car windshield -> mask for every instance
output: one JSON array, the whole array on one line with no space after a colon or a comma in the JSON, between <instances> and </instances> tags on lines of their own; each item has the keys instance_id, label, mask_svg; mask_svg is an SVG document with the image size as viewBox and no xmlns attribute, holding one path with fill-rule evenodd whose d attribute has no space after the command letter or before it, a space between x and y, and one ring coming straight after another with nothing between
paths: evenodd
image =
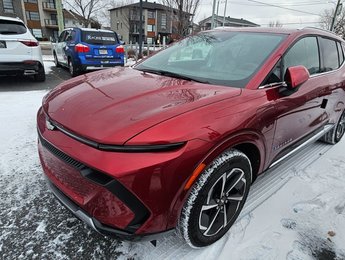
<instances>
[{"instance_id":1,"label":"car windshield","mask_svg":"<svg viewBox=\"0 0 345 260\"><path fill-rule=\"evenodd\" d=\"M82 41L86 43L97 45L113 45L118 43L118 40L116 34L113 32L92 31L82 31Z\"/></svg>"},{"instance_id":2,"label":"car windshield","mask_svg":"<svg viewBox=\"0 0 345 260\"><path fill-rule=\"evenodd\" d=\"M10 35L17 34L22 34L26 33L27 30L24 24L18 21L1 20L0 18L0 34L12 34Z\"/></svg>"},{"instance_id":3,"label":"car windshield","mask_svg":"<svg viewBox=\"0 0 345 260\"><path fill-rule=\"evenodd\" d=\"M198 34L187 38L160 52L137 65L135 69L168 76L182 78L216 85L220 85L244 88L251 78L252 78L269 56L286 36L281 34L277 34L246 32L212 31Z\"/></svg>"}]
</instances>

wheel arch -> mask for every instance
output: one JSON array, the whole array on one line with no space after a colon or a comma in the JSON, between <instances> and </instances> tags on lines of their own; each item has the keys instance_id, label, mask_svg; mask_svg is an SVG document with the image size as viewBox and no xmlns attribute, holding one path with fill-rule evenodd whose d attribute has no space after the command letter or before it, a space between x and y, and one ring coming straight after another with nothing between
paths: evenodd
<instances>
[{"instance_id":1,"label":"wheel arch","mask_svg":"<svg viewBox=\"0 0 345 260\"><path fill-rule=\"evenodd\" d=\"M266 145L264 141L264 138L261 134L251 130L245 130L240 132L235 133L225 138L221 142L217 142L217 143L199 162L194 169L195 170L202 164L206 165L205 169L216 158L225 151L232 148L236 149L242 152L247 156L251 163L252 167L252 181L255 180L259 173L263 171L266 157ZM168 218L168 227L170 228L176 226L178 220L181 214L183 206L185 202L188 198L192 186L187 190L183 190L184 187L181 187L182 191L175 202L174 201L171 217ZM184 184L184 186L192 175L192 172L189 177ZM200 176L200 175L192 182L194 184ZM203 169L201 173L204 171Z\"/></svg>"}]
</instances>

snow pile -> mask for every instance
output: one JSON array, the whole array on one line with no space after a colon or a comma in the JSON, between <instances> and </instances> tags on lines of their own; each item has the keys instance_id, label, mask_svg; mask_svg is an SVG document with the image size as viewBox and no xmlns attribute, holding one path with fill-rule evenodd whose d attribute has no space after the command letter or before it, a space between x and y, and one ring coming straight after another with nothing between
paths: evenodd
<instances>
[{"instance_id":1,"label":"snow pile","mask_svg":"<svg viewBox=\"0 0 345 260\"><path fill-rule=\"evenodd\" d=\"M5 259L31 258L58 259L71 259L92 258L113 259L118 257L126 259L280 259L345 259L345 138L336 146L327 146L328 151L307 167L296 167L298 161L303 159L304 153L289 162L293 164L291 170L284 179L284 185L278 187L274 194L242 215L225 237L210 247L198 250L192 249L174 234L158 241L157 247L153 247L149 242L130 243L104 237L91 230L60 205L48 190L42 175L37 153L36 112L46 91L28 91L26 92L0 92L0 219L0 256ZM276 185L271 177L265 181ZM271 173L279 174L281 169L278 168ZM311 150L306 150L306 155Z\"/></svg>"}]
</instances>

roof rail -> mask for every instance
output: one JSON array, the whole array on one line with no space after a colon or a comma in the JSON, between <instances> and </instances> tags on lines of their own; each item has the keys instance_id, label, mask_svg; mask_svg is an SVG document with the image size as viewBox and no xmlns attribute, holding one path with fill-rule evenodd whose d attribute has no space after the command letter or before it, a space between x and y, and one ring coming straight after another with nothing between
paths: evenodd
<instances>
[{"instance_id":1,"label":"roof rail","mask_svg":"<svg viewBox=\"0 0 345 260\"><path fill-rule=\"evenodd\" d=\"M332 31L325 29L317 27L309 26L307 27L302 28L305 29L315 29L330 33L335 35L339 37L341 37L339 35Z\"/></svg>"}]
</instances>

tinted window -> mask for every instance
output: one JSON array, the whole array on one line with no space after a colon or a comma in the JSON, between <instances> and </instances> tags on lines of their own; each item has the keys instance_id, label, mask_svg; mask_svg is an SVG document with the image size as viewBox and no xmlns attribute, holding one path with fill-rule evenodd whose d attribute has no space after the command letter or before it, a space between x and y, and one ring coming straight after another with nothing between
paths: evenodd
<instances>
[{"instance_id":1,"label":"tinted window","mask_svg":"<svg viewBox=\"0 0 345 260\"><path fill-rule=\"evenodd\" d=\"M338 54L336 42L332 40L324 38L320 38L320 42L323 58L323 66L322 71L330 71L338 68L339 67Z\"/></svg>"},{"instance_id":2,"label":"tinted window","mask_svg":"<svg viewBox=\"0 0 345 260\"><path fill-rule=\"evenodd\" d=\"M244 87L260 68L265 61L272 53L286 36L278 34L243 32L233 32L217 31L215 32L204 32L182 40L142 62L134 68L141 70L152 70L163 73L175 74L211 84L239 87Z\"/></svg>"},{"instance_id":3,"label":"tinted window","mask_svg":"<svg viewBox=\"0 0 345 260\"><path fill-rule=\"evenodd\" d=\"M71 30L67 30L69 31L66 31L66 33L64 37L63 41L72 41L73 39L72 31Z\"/></svg>"},{"instance_id":4,"label":"tinted window","mask_svg":"<svg viewBox=\"0 0 345 260\"><path fill-rule=\"evenodd\" d=\"M341 46L340 42L337 42L338 51L339 61L339 65L343 65L342 64L344 61L344 55L343 50Z\"/></svg>"},{"instance_id":5,"label":"tinted window","mask_svg":"<svg viewBox=\"0 0 345 260\"><path fill-rule=\"evenodd\" d=\"M286 73L286 69L292 66L302 65L306 67L311 75L320 72L320 61L319 56L318 45L316 37L307 37L300 40L296 43L293 46L286 54L284 57L284 70Z\"/></svg>"},{"instance_id":6,"label":"tinted window","mask_svg":"<svg viewBox=\"0 0 345 260\"><path fill-rule=\"evenodd\" d=\"M92 31L82 31L82 41L90 44L101 45L111 45L119 43L116 35L114 32L110 32Z\"/></svg>"},{"instance_id":7,"label":"tinted window","mask_svg":"<svg viewBox=\"0 0 345 260\"><path fill-rule=\"evenodd\" d=\"M27 30L23 23L15 21L0 20L0 34L22 34L26 33Z\"/></svg>"}]
</instances>

